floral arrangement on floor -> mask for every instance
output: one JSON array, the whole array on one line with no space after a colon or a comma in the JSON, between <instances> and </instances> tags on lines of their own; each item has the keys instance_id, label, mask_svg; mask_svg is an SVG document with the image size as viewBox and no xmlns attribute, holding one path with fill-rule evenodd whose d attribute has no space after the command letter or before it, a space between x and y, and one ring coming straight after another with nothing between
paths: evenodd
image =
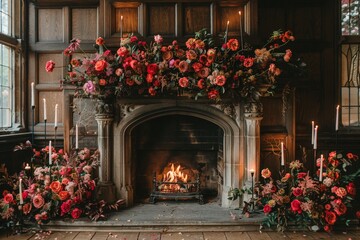
<instances>
[{"instance_id":1,"label":"floral arrangement on floor","mask_svg":"<svg viewBox=\"0 0 360 240\"><path fill-rule=\"evenodd\" d=\"M355 200L356 194L356 187L355 182L359 180L360 172L358 156L351 153L344 154L335 152L331 152L327 158L323 160L323 180L319 181L320 168L315 178L311 177L308 172L303 171L303 165L297 160L290 163L289 168L290 172L283 174L281 179L276 181L272 178L270 170L266 168L261 171L263 181L258 183L254 189L258 197L256 202L258 207L263 209L265 216L262 226L275 227L280 231L284 231L290 223L304 226L314 230L324 229L325 231L329 231L338 226L349 225L352 219L360 218L360 209ZM320 167L320 158L317 161L317 167Z\"/></svg>"},{"instance_id":2,"label":"floral arrangement on floor","mask_svg":"<svg viewBox=\"0 0 360 240\"><path fill-rule=\"evenodd\" d=\"M133 36L122 40L120 46L115 53L106 48L104 39L100 37L96 40L97 53L91 55L80 50L80 39L73 39L70 44L64 51L64 55L69 56L68 72L62 81L62 85L71 85L76 87L76 96L96 98L105 98L147 96L180 95L185 92L196 99L200 97L217 100L227 97L235 98L251 101L256 100L269 88L274 87L279 76L293 73L306 65L298 60L293 60L291 51L286 45L295 40L291 31L274 31L266 44L261 48L253 49L249 47L241 50L238 40L233 38L228 40L221 46L215 46L215 42L210 33L203 29L187 40L184 49L175 39L171 44L165 45L160 35L154 36L154 41L149 44ZM52 72L56 64L50 59L46 64L46 72ZM83 57L72 55L77 52L82 52ZM262 88L265 83L266 89Z\"/></svg>"},{"instance_id":3,"label":"floral arrangement on floor","mask_svg":"<svg viewBox=\"0 0 360 240\"><path fill-rule=\"evenodd\" d=\"M96 179L94 179L96 169L99 165L98 159L99 155L99 151L92 151L86 148L74 153L69 157L61 148L58 152L53 146L49 155L49 145L39 151L35 151L31 166L28 164L25 169L19 175L7 176L2 179L2 185L6 188L2 193L2 198L0 199L1 213L1 218L6 221L8 226L13 227L20 222L24 221L31 222L35 222L39 224L47 223L51 220L62 219L76 219L86 216L93 220L105 219L105 212L118 210L124 201L120 200L112 204L107 203L102 200L98 201L95 197Z\"/></svg>"}]
</instances>

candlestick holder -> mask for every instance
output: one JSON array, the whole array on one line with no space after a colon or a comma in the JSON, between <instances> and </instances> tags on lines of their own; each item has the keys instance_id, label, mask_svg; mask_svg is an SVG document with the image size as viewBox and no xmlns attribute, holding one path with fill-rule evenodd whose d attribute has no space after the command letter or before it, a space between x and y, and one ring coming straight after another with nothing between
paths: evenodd
<instances>
[{"instance_id":1,"label":"candlestick holder","mask_svg":"<svg viewBox=\"0 0 360 240\"><path fill-rule=\"evenodd\" d=\"M19 204L18 209L19 211L18 216L18 220L15 225L15 229L14 229L16 234L20 234L28 232L24 230L24 224L23 209L22 211L23 207L23 204Z\"/></svg>"},{"instance_id":2,"label":"candlestick holder","mask_svg":"<svg viewBox=\"0 0 360 240\"><path fill-rule=\"evenodd\" d=\"M45 141L46 143L47 139L47 119L44 119L44 131L45 137L44 135Z\"/></svg>"},{"instance_id":3,"label":"candlestick holder","mask_svg":"<svg viewBox=\"0 0 360 240\"><path fill-rule=\"evenodd\" d=\"M32 141L31 141L34 146L34 133L35 119L35 105L33 105L32 108Z\"/></svg>"},{"instance_id":4,"label":"candlestick holder","mask_svg":"<svg viewBox=\"0 0 360 240\"><path fill-rule=\"evenodd\" d=\"M254 171L252 170L250 170L251 178L251 195L250 204L250 208L252 212L255 210L255 205L254 190Z\"/></svg>"},{"instance_id":5,"label":"candlestick holder","mask_svg":"<svg viewBox=\"0 0 360 240\"><path fill-rule=\"evenodd\" d=\"M317 156L316 158L317 154L317 149L313 149L313 156L315 165L315 169L316 171L316 166Z\"/></svg>"},{"instance_id":6,"label":"candlestick holder","mask_svg":"<svg viewBox=\"0 0 360 240\"><path fill-rule=\"evenodd\" d=\"M54 129L54 147L56 150L56 146L57 132L57 126L55 126Z\"/></svg>"}]
</instances>

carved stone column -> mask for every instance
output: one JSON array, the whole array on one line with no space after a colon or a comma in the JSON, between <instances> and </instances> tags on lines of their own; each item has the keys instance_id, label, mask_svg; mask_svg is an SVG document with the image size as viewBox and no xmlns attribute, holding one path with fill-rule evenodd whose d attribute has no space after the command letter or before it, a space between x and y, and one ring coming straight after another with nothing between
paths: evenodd
<instances>
[{"instance_id":1,"label":"carved stone column","mask_svg":"<svg viewBox=\"0 0 360 240\"><path fill-rule=\"evenodd\" d=\"M261 102L253 102L245 105L244 117L245 121L245 130L246 152L246 163L244 176L245 182L245 186L248 188L252 187L252 181L256 181L259 175L260 167L260 123L262 119L263 110ZM255 172L254 179L252 179L250 171L252 168ZM244 201L249 201L252 196L244 196Z\"/></svg>"},{"instance_id":2,"label":"carved stone column","mask_svg":"<svg viewBox=\"0 0 360 240\"><path fill-rule=\"evenodd\" d=\"M111 202L115 201L115 186L112 180L112 172L113 148L112 136L113 130L113 122L114 118L112 105L99 100L97 107L97 112L95 118L98 124L98 147L100 154L99 180L97 188L97 195L98 199L102 199Z\"/></svg>"}]
</instances>

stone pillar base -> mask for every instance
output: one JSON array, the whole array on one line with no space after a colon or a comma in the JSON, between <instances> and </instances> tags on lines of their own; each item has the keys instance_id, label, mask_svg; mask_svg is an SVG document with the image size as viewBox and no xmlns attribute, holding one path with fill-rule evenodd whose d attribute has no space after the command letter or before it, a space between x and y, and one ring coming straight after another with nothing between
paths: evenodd
<instances>
[{"instance_id":1,"label":"stone pillar base","mask_svg":"<svg viewBox=\"0 0 360 240\"><path fill-rule=\"evenodd\" d=\"M133 205L133 194L134 194L132 186L124 186L126 187L122 187L120 191L121 198L126 200L126 207L129 207Z\"/></svg>"},{"instance_id":2,"label":"stone pillar base","mask_svg":"<svg viewBox=\"0 0 360 240\"><path fill-rule=\"evenodd\" d=\"M96 190L96 195L98 200L104 200L107 202L112 203L116 201L117 200L116 198L115 185L112 183L100 183L102 182L98 183Z\"/></svg>"}]
</instances>

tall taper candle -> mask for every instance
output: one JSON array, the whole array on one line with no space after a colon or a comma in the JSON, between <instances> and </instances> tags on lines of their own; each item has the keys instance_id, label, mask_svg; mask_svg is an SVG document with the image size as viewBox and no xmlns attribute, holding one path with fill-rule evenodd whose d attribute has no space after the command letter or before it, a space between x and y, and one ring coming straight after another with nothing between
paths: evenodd
<instances>
[{"instance_id":1,"label":"tall taper candle","mask_svg":"<svg viewBox=\"0 0 360 240\"><path fill-rule=\"evenodd\" d=\"M320 161L320 170L319 177L319 181L322 182L323 176L323 162L324 158L323 160L323 154L321 154Z\"/></svg>"},{"instance_id":2,"label":"tall taper candle","mask_svg":"<svg viewBox=\"0 0 360 240\"><path fill-rule=\"evenodd\" d=\"M120 23L120 45L121 47L121 43L123 35L123 28L122 30L123 26L123 16L121 16Z\"/></svg>"},{"instance_id":3,"label":"tall taper candle","mask_svg":"<svg viewBox=\"0 0 360 240\"><path fill-rule=\"evenodd\" d=\"M312 133L311 140L311 144L314 144L314 127L315 129L314 121L312 121L311 125L312 123L312 130L311 128Z\"/></svg>"},{"instance_id":4,"label":"tall taper candle","mask_svg":"<svg viewBox=\"0 0 360 240\"><path fill-rule=\"evenodd\" d=\"M338 105L337 104L336 111L336 120L335 127L335 131L338 131L339 123L339 110L340 106Z\"/></svg>"},{"instance_id":5,"label":"tall taper candle","mask_svg":"<svg viewBox=\"0 0 360 240\"><path fill-rule=\"evenodd\" d=\"M239 11L239 15L240 25L240 37L241 49L243 49L244 48L243 43L243 35L242 30L243 32L242 27L242 18L241 11Z\"/></svg>"},{"instance_id":6,"label":"tall taper candle","mask_svg":"<svg viewBox=\"0 0 360 240\"><path fill-rule=\"evenodd\" d=\"M49 141L49 165L52 165L52 143L53 142Z\"/></svg>"},{"instance_id":7,"label":"tall taper candle","mask_svg":"<svg viewBox=\"0 0 360 240\"><path fill-rule=\"evenodd\" d=\"M22 189L22 178L19 178L19 197L20 203L22 206L23 202Z\"/></svg>"},{"instance_id":8,"label":"tall taper candle","mask_svg":"<svg viewBox=\"0 0 360 240\"><path fill-rule=\"evenodd\" d=\"M57 128L58 114L58 104L56 104L55 107L55 114L54 127Z\"/></svg>"},{"instance_id":9,"label":"tall taper candle","mask_svg":"<svg viewBox=\"0 0 360 240\"><path fill-rule=\"evenodd\" d=\"M227 22L225 34L225 45L227 42L228 28L229 26L229 19Z\"/></svg>"},{"instance_id":10,"label":"tall taper candle","mask_svg":"<svg viewBox=\"0 0 360 240\"><path fill-rule=\"evenodd\" d=\"M31 84L31 106L34 107L35 107L35 86L33 81Z\"/></svg>"},{"instance_id":11,"label":"tall taper candle","mask_svg":"<svg viewBox=\"0 0 360 240\"><path fill-rule=\"evenodd\" d=\"M317 149L317 139L318 131L318 127L316 124L314 131L314 140L313 149Z\"/></svg>"},{"instance_id":12,"label":"tall taper candle","mask_svg":"<svg viewBox=\"0 0 360 240\"><path fill-rule=\"evenodd\" d=\"M76 124L75 139L75 149L78 149L78 125Z\"/></svg>"},{"instance_id":13,"label":"tall taper candle","mask_svg":"<svg viewBox=\"0 0 360 240\"><path fill-rule=\"evenodd\" d=\"M281 166L284 166L285 165L284 154L284 144L285 143L281 142Z\"/></svg>"},{"instance_id":14,"label":"tall taper candle","mask_svg":"<svg viewBox=\"0 0 360 240\"><path fill-rule=\"evenodd\" d=\"M44 120L47 120L47 116L46 105L46 100L47 99L43 98L43 112Z\"/></svg>"}]
</instances>

